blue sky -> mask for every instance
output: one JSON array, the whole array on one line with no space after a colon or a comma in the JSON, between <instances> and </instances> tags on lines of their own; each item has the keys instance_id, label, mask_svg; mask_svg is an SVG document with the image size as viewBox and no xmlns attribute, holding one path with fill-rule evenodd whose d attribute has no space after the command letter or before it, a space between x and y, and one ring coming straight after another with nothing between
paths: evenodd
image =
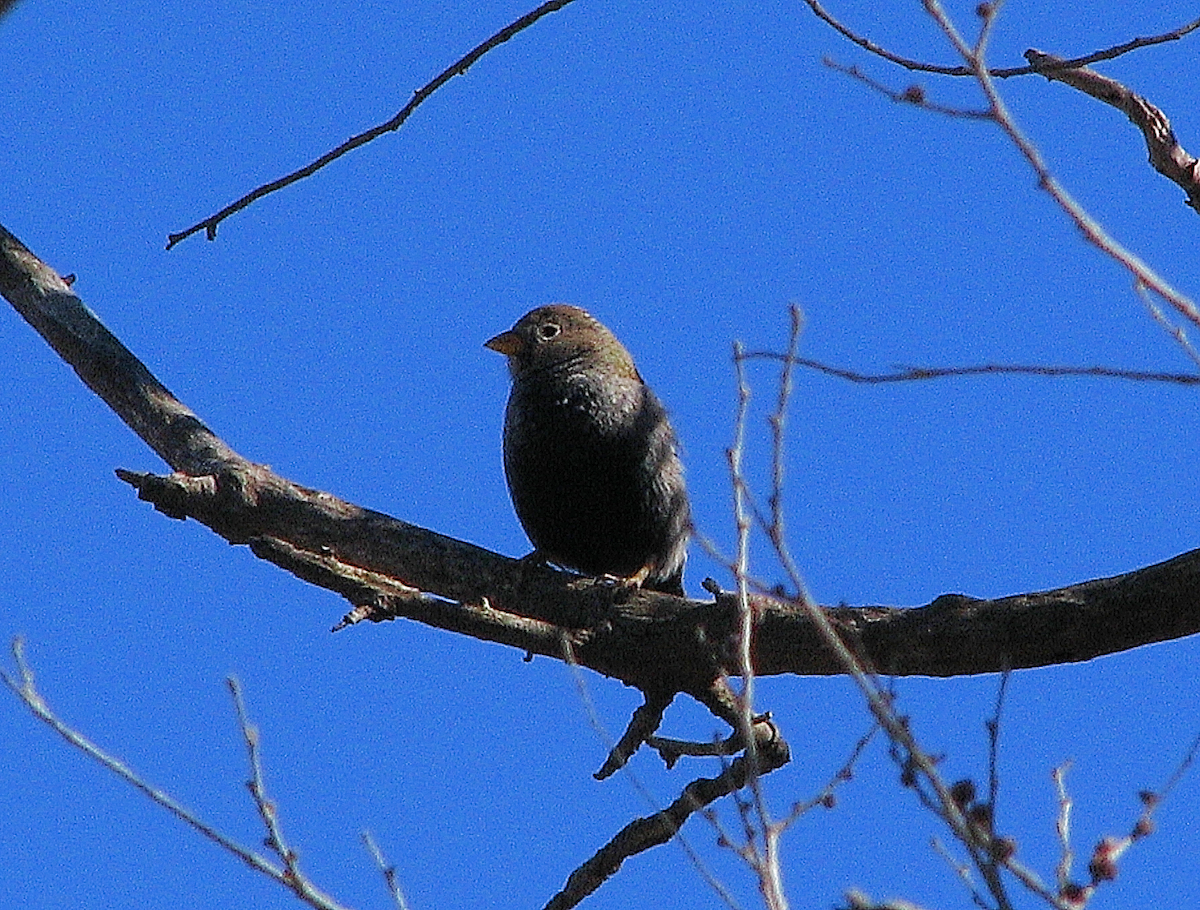
<instances>
[{"instance_id":1,"label":"blue sky","mask_svg":"<svg viewBox=\"0 0 1200 910\"><path fill-rule=\"evenodd\" d=\"M800 4L576 3L519 36L428 101L403 128L225 222L215 244L196 237L165 253L165 237L394 113L436 72L528 7L519 3L125 4L119 10L56 0L26 0L0 22L5 74L0 113L6 158L0 221L61 272L77 274L77 292L158 377L241 453L307 485L515 557L528 549L505 490L498 444L508 375L483 342L533 306L560 299L587 307L620 335L674 415L699 528L726 548L733 539L726 461L735 405L731 344L783 349L791 302L805 310L804 355L862 371L997 361L1188 371L1190 364L1132 294L1130 277L1082 241L995 127L898 106L821 64L826 54L902 89L915 81L942 104L981 106L970 83L904 75L848 46ZM0 637L22 634L44 693L65 717L218 827L251 846L262 841L224 678L237 673L262 736L268 784L305 866L319 885L353 907L386 907L386 895L358 836L369 828L393 862L413 908L542 907L574 867L647 805L629 779L591 780L608 747L589 719L579 684L609 731L620 732L638 696L606 679L405 622L328 632L346 606L211 535L153 512L112 475L115 467L161 472L163 466L12 311L0 318L0 355L11 377L0 399L0 460L7 481L0 519L7 560ZM812 593L823 603L919 605L944 592L997 596L1126 572L1194 548L1200 538L1192 442L1200 429L1195 389L1104 381L989 378L866 388L802 372L791 403L787 474L790 544ZM290 907L294 899L177 824L33 721L14 698L0 697L0 881L28 907ZM1187 640L1012 677L1001 737L1000 826L1047 879L1058 859L1051 769L1069 760L1079 863L1101 834L1125 832L1138 814L1137 790L1161 785L1200 729L1200 644ZM1029 77L1001 84L1007 100L1060 179L1117 238L1194 296L1197 216L1145 162L1145 145L1121 115L1062 86ZM938 907L970 906L953 872L928 844L941 830L917 808L877 743L831 810L802 818L785 838L785 879L794 908L831 908L849 887ZM795 755L766 785L778 813L824 786L869 723L846 679L772 678L758 685ZM1084 5L1010 2L997 23L991 60L1011 66L1027 47L1071 55L1170 29L1196 15L1184 2ZM1200 900L1200 776L1190 775L1160 811L1158 832L1131 852L1096 907L1193 906ZM952 777L983 777L996 678L898 681L901 708ZM1200 151L1196 35L1102 65L1165 109L1185 147ZM584 906L721 906L674 844L633 859ZM834 11L877 40L913 57L958 62L916 2ZM744 907L757 906L753 882L700 819L684 833ZM776 370L752 366L751 476L764 483ZM630 769L662 805L710 765L692 761L668 773L643 753ZM664 733L706 740L717 728L703 710L681 703L670 710ZM685 584L730 576L694 548ZM974 29L973 0L950 8L964 29ZM761 547L754 568L772 580L782 576Z\"/></svg>"}]
</instances>

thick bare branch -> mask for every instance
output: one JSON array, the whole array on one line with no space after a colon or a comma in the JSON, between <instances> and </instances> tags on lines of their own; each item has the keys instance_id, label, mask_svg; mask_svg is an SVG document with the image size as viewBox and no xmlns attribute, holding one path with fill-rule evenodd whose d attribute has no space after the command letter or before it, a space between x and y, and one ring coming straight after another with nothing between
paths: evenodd
<instances>
[{"instance_id":1,"label":"thick bare branch","mask_svg":"<svg viewBox=\"0 0 1200 910\"><path fill-rule=\"evenodd\" d=\"M736 726L736 708L722 700L723 676L739 674L736 648L739 614L736 596L728 593L707 604L652 592L625 594L609 585L496 554L293 483L237 455L179 402L107 331L58 276L6 232L0 233L0 290L128 425L179 472L166 477L119 472L141 495L170 517L192 517L233 543L249 544L253 551L304 580L340 594L356 608L355 618L403 618L562 660L564 636L577 663L651 693L685 692ZM920 609L838 607L827 611L841 631L880 672L904 675L951 676L1075 661L1200 632L1200 550L1147 569L1052 591L986 601L949 594ZM761 674L843 674L799 605L760 595L753 597L755 670Z\"/></svg>"},{"instance_id":2,"label":"thick bare branch","mask_svg":"<svg viewBox=\"0 0 1200 910\"><path fill-rule=\"evenodd\" d=\"M125 346L110 333L55 271L37 258L15 237L0 225L0 292L26 321L30 323L78 375L141 438L174 469L198 474L237 458L236 453L206 427L193 412L176 399Z\"/></svg>"},{"instance_id":3,"label":"thick bare branch","mask_svg":"<svg viewBox=\"0 0 1200 910\"><path fill-rule=\"evenodd\" d=\"M957 594L942 595L923 608L839 607L826 610L848 642L856 644L878 673L943 677L1039 667L1081 661L1159 641L1171 640L1200 632L1200 550L1194 550L1164 562L1123 575L1089 581L1053 590L988 600ZM844 672L819 642L811 625L797 618L798 609L766 598L757 635L756 670L760 675L778 673L825 674Z\"/></svg>"}]
</instances>

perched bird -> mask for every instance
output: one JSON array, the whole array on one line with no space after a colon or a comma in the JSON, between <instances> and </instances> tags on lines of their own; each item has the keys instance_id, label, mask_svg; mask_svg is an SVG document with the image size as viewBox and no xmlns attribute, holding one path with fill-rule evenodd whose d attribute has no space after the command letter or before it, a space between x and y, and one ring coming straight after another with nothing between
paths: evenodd
<instances>
[{"instance_id":1,"label":"perched bird","mask_svg":"<svg viewBox=\"0 0 1200 910\"><path fill-rule=\"evenodd\" d=\"M606 327L579 307L557 304L533 309L508 330L487 341L485 346L506 356L513 384L506 410L503 447L506 478L517 515L540 558L587 574L615 576L632 586L683 595L682 574L691 526L689 504L674 434L663 405L641 378L628 351Z\"/></svg>"}]
</instances>

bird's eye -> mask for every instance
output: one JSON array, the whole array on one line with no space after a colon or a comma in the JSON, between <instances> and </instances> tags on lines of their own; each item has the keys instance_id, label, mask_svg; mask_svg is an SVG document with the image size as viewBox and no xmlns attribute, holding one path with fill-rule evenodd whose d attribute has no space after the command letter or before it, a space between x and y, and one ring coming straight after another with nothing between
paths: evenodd
<instances>
[{"instance_id":1,"label":"bird's eye","mask_svg":"<svg viewBox=\"0 0 1200 910\"><path fill-rule=\"evenodd\" d=\"M548 341L558 336L561 332L561 328L557 323L547 322L538 326L537 331L538 338L543 341Z\"/></svg>"}]
</instances>

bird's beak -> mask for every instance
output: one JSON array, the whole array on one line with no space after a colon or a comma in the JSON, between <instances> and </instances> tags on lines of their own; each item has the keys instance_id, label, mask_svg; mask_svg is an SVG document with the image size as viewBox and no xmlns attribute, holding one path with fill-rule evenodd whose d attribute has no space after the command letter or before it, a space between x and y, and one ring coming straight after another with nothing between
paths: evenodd
<instances>
[{"instance_id":1,"label":"bird's beak","mask_svg":"<svg viewBox=\"0 0 1200 910\"><path fill-rule=\"evenodd\" d=\"M510 357L516 355L524 349L525 345L523 340L514 332L510 330L498 335L485 342L485 347Z\"/></svg>"}]
</instances>

